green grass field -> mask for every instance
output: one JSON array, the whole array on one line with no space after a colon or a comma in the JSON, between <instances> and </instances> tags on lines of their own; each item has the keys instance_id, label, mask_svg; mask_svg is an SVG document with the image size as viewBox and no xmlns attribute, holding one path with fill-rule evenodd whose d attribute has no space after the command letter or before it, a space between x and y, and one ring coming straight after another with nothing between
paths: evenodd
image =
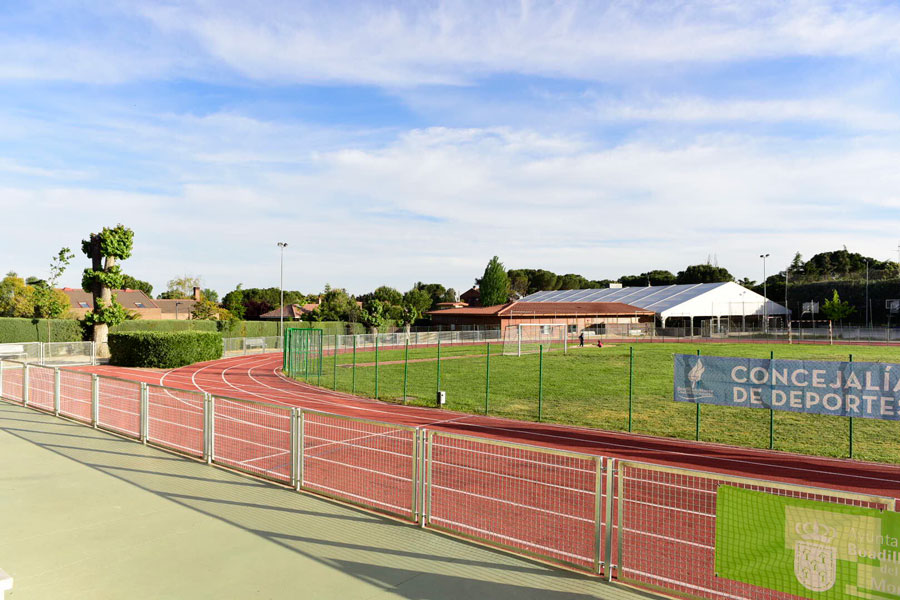
<instances>
[{"instance_id":1,"label":"green grass field","mask_svg":"<svg viewBox=\"0 0 900 600\"><path fill-rule=\"evenodd\" d=\"M900 347L737 344L634 344L632 432L685 439L696 438L696 405L673 401L673 354L701 351L703 355L766 358L774 351L775 358L846 360L851 353L856 361L900 362ZM541 416L543 421L627 432L628 426L629 344L570 348L568 356L556 349L543 354L543 398ZM531 354L521 356L501 356L501 345L493 345L490 360L490 393L486 407L486 346L445 346L441 349L440 388L447 392L447 409L536 421L539 408L539 355ZM849 419L829 416L774 412L774 449L833 457L849 456ZM701 406L700 440L768 449L770 412L765 409ZM324 357L321 375L309 378L310 383L376 398L374 352L357 351L355 370L351 353ZM900 422L854 419L854 458L900 463ZM434 406L438 382L437 348L410 348L405 401L413 405ZM404 400L404 350L379 351L377 398L398 403Z\"/></svg>"}]
</instances>

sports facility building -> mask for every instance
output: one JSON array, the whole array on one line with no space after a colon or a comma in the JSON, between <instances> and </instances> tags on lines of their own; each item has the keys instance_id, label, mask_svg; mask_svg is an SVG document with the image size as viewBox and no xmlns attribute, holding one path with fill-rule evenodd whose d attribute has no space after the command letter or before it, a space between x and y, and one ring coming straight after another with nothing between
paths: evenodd
<instances>
[{"instance_id":1,"label":"sports facility building","mask_svg":"<svg viewBox=\"0 0 900 600\"><path fill-rule=\"evenodd\" d=\"M517 305L576 304L583 306L622 303L653 313L658 320L661 327L706 327L714 331L737 331L762 327L768 318L770 327L779 326L790 313L785 307L770 300L761 295L734 282L594 289L541 291L522 298Z\"/></svg>"},{"instance_id":2,"label":"sports facility building","mask_svg":"<svg viewBox=\"0 0 900 600\"><path fill-rule=\"evenodd\" d=\"M460 329L505 329L519 325L565 325L568 333L576 335L582 331L591 334L621 333L653 327L655 312L620 302L525 302L517 301L501 305L482 307L451 308L428 312L434 325L447 326Z\"/></svg>"}]
</instances>

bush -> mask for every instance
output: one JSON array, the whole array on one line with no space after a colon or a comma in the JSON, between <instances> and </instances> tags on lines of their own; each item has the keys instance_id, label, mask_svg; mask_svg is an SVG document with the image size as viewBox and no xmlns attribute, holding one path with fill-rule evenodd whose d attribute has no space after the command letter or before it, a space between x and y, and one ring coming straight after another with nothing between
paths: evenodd
<instances>
[{"instance_id":1,"label":"bush","mask_svg":"<svg viewBox=\"0 0 900 600\"><path fill-rule=\"evenodd\" d=\"M0 343L43 342L47 342L47 320L43 319L17 318L0 318ZM73 319L52 319L51 324L51 341L58 342L64 342L81 341L85 339L83 327L80 321Z\"/></svg>"},{"instance_id":2,"label":"bush","mask_svg":"<svg viewBox=\"0 0 900 600\"><path fill-rule=\"evenodd\" d=\"M222 337L215 332L195 331L182 331L180 332L135 332L113 333L109 334L110 364L117 366L156 368L175 368L199 362L221 358L223 351Z\"/></svg>"}]
</instances>

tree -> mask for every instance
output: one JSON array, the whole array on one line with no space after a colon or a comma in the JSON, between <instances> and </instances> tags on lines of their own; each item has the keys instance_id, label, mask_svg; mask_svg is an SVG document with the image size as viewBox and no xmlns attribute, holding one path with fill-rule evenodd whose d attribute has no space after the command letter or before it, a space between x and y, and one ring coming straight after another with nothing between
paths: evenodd
<instances>
[{"instance_id":1,"label":"tree","mask_svg":"<svg viewBox=\"0 0 900 600\"><path fill-rule=\"evenodd\" d=\"M18 277L15 272L9 272L6 276L0 283L0 316L7 317L32 317L34 313L34 287L26 285L23 279Z\"/></svg>"},{"instance_id":2,"label":"tree","mask_svg":"<svg viewBox=\"0 0 900 600\"><path fill-rule=\"evenodd\" d=\"M684 270L679 272L676 277L676 284L682 284L728 282L734 279L727 269L707 263L703 264L689 266Z\"/></svg>"},{"instance_id":3,"label":"tree","mask_svg":"<svg viewBox=\"0 0 900 600\"><path fill-rule=\"evenodd\" d=\"M745 277L737 281L738 284L748 289L753 289L756 285L756 281Z\"/></svg>"},{"instance_id":4,"label":"tree","mask_svg":"<svg viewBox=\"0 0 900 600\"><path fill-rule=\"evenodd\" d=\"M242 289L242 284L239 283L235 290L226 294L222 303L225 310L228 310L235 319L243 319L245 314L244 299L244 292Z\"/></svg>"},{"instance_id":5,"label":"tree","mask_svg":"<svg viewBox=\"0 0 900 600\"><path fill-rule=\"evenodd\" d=\"M431 308L432 302L431 296L423 290L413 288L403 295L402 304L403 311L400 320L404 325L410 325L424 316L425 313Z\"/></svg>"},{"instance_id":6,"label":"tree","mask_svg":"<svg viewBox=\"0 0 900 600\"><path fill-rule=\"evenodd\" d=\"M829 319L833 321L841 321L855 312L855 308L851 306L849 302L841 301L838 292L834 288L832 299L825 301L822 307L822 313Z\"/></svg>"},{"instance_id":7,"label":"tree","mask_svg":"<svg viewBox=\"0 0 900 600\"><path fill-rule=\"evenodd\" d=\"M125 260L131 256L133 245L133 231L119 224L115 227L103 229L99 234L95 233L90 234L90 238L82 241L82 251L92 262L92 268L84 270L82 281L83 290L93 293L94 309L85 315L85 323L93 327L93 341L99 345L99 355L103 357L109 356L107 344L109 327L119 324L126 319L127 314L124 308L110 292L114 289L121 289L123 276L116 260Z\"/></svg>"},{"instance_id":8,"label":"tree","mask_svg":"<svg viewBox=\"0 0 900 600\"><path fill-rule=\"evenodd\" d=\"M420 282L414 284L413 289L421 290L427 293L431 299L429 310L433 309L438 302L456 301L456 294L454 290L445 288L443 285L436 283L431 283L427 284ZM451 293L452 293L452 300L446 300Z\"/></svg>"},{"instance_id":9,"label":"tree","mask_svg":"<svg viewBox=\"0 0 900 600\"><path fill-rule=\"evenodd\" d=\"M201 276L185 276L175 278L167 282L167 291L162 293L157 297L160 299L188 299L193 297L193 291L195 287L201 287Z\"/></svg>"},{"instance_id":10,"label":"tree","mask_svg":"<svg viewBox=\"0 0 900 600\"><path fill-rule=\"evenodd\" d=\"M377 335L379 329L384 325L386 318L386 305L379 300L374 298L366 302L360 315L360 322L373 329Z\"/></svg>"},{"instance_id":11,"label":"tree","mask_svg":"<svg viewBox=\"0 0 900 600\"><path fill-rule=\"evenodd\" d=\"M510 281L505 269L497 256L494 256L487 265L480 281L479 287L481 300L483 306L491 306L503 304L509 301L510 289Z\"/></svg>"},{"instance_id":12,"label":"tree","mask_svg":"<svg viewBox=\"0 0 900 600\"><path fill-rule=\"evenodd\" d=\"M357 312L355 300L343 289L339 288L331 288L327 284L319 305L314 311L313 316L316 320L325 321L352 321Z\"/></svg>"},{"instance_id":13,"label":"tree","mask_svg":"<svg viewBox=\"0 0 900 600\"><path fill-rule=\"evenodd\" d=\"M394 288L387 286L380 286L372 293L371 297L389 305L400 305L402 301L402 294Z\"/></svg>"},{"instance_id":14,"label":"tree","mask_svg":"<svg viewBox=\"0 0 900 600\"><path fill-rule=\"evenodd\" d=\"M209 288L204 288L201 292L201 297L204 299L214 303L218 303L219 299L219 295L217 291Z\"/></svg>"},{"instance_id":15,"label":"tree","mask_svg":"<svg viewBox=\"0 0 900 600\"><path fill-rule=\"evenodd\" d=\"M230 312L223 308L221 308L214 302L204 298L194 304L191 313L191 318L199 320L229 320L231 316Z\"/></svg>"},{"instance_id":16,"label":"tree","mask_svg":"<svg viewBox=\"0 0 900 600\"><path fill-rule=\"evenodd\" d=\"M223 306L234 314L236 318L256 319L262 314L280 306L281 298L281 291L278 287L262 288L250 288L244 289L239 285L236 289L226 294L222 300ZM307 300L307 296L298 291L284 290L284 305L297 304L304 304ZM207 292L216 293L211 290L203 290L203 298Z\"/></svg>"},{"instance_id":17,"label":"tree","mask_svg":"<svg viewBox=\"0 0 900 600\"><path fill-rule=\"evenodd\" d=\"M127 274L123 274L122 281L123 289L131 289L143 291L148 297L152 298L153 286L148 282L137 279Z\"/></svg>"},{"instance_id":18,"label":"tree","mask_svg":"<svg viewBox=\"0 0 900 600\"><path fill-rule=\"evenodd\" d=\"M638 275L621 276L618 281L624 286L645 286L672 285L676 283L676 276L667 270L658 270L658 269L642 273Z\"/></svg>"},{"instance_id":19,"label":"tree","mask_svg":"<svg viewBox=\"0 0 900 600\"><path fill-rule=\"evenodd\" d=\"M51 261L49 278L41 286L35 286L34 297L35 318L47 318L47 342L52 341L51 334L51 320L61 317L68 312L70 304L68 296L60 290L56 289L59 279L66 269L74 255L68 247L63 247Z\"/></svg>"}]
</instances>

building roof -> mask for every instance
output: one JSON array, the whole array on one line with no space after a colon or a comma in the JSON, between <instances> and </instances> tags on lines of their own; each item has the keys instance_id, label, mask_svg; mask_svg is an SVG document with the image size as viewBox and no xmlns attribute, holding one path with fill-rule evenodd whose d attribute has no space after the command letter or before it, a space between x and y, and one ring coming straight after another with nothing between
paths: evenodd
<instances>
[{"instance_id":1,"label":"building roof","mask_svg":"<svg viewBox=\"0 0 900 600\"><path fill-rule=\"evenodd\" d=\"M769 315L783 314L787 311L783 306L766 299L761 295L733 282L688 284L657 286L570 290L541 291L525 297L519 302L528 303L565 302L622 302L660 314L664 318L680 316L750 315L763 314L765 305Z\"/></svg>"},{"instance_id":2,"label":"building roof","mask_svg":"<svg viewBox=\"0 0 900 600\"><path fill-rule=\"evenodd\" d=\"M292 318L299 319L302 315L313 311L319 305L315 304L301 306L297 304L288 304L281 308L277 308L260 315L259 319L277 319L281 318L283 309L283 317L288 319ZM314 308L309 309L310 306Z\"/></svg>"},{"instance_id":3,"label":"building roof","mask_svg":"<svg viewBox=\"0 0 900 600\"><path fill-rule=\"evenodd\" d=\"M162 313L172 313L172 314L185 312L189 314L197 303L197 301L193 299L157 299L153 301L160 307ZM176 312L176 302L178 304Z\"/></svg>"},{"instance_id":4,"label":"building roof","mask_svg":"<svg viewBox=\"0 0 900 600\"><path fill-rule=\"evenodd\" d=\"M112 294L117 297L117 301L127 309L132 310L138 310L152 308L159 308L155 301L149 298L142 290L126 289L122 290L112 290ZM90 309L94 309L93 297L91 293L77 288L63 288L60 290L69 297L71 307L77 309L81 309L85 308Z\"/></svg>"},{"instance_id":5,"label":"building roof","mask_svg":"<svg viewBox=\"0 0 900 600\"><path fill-rule=\"evenodd\" d=\"M532 302L526 303L518 301L507 305L499 314L503 316L524 315L551 316L561 314L574 315L653 315L653 311L642 309L638 307L619 302Z\"/></svg>"},{"instance_id":6,"label":"building roof","mask_svg":"<svg viewBox=\"0 0 900 600\"><path fill-rule=\"evenodd\" d=\"M538 316L583 315L652 315L653 312L618 302L540 302L524 303L519 301L487 307L476 307L454 308L432 311L427 314L436 315L481 316L511 317L517 315Z\"/></svg>"}]
</instances>

